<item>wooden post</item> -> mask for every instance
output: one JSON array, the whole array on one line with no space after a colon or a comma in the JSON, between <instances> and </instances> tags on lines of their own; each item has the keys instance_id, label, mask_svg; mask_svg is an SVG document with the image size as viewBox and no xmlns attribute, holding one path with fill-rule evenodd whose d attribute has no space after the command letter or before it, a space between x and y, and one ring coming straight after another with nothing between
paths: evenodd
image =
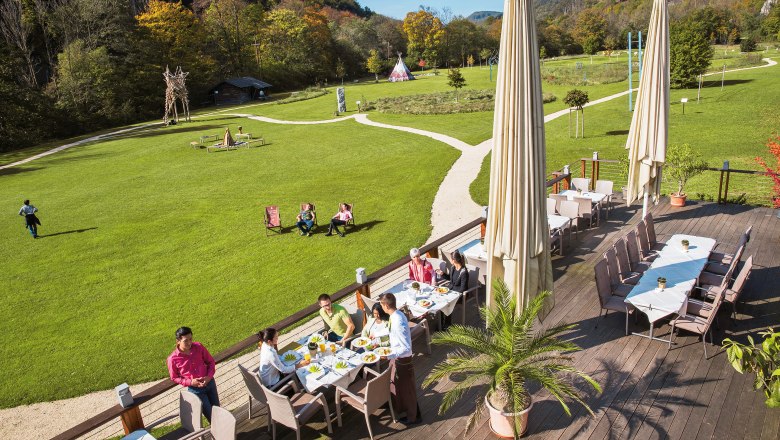
<instances>
[{"instance_id":1,"label":"wooden post","mask_svg":"<svg viewBox=\"0 0 780 440\"><path fill-rule=\"evenodd\" d=\"M722 203L722 194L724 175L724 170L721 170L720 177L719 187L718 198L717 203L720 204Z\"/></svg>"},{"instance_id":2,"label":"wooden post","mask_svg":"<svg viewBox=\"0 0 780 440\"><path fill-rule=\"evenodd\" d=\"M362 284L356 291L356 304L359 310L366 310L366 305L363 300L363 296L370 298L370 284ZM363 327L367 322L367 316L364 312L363 317Z\"/></svg>"},{"instance_id":3,"label":"wooden post","mask_svg":"<svg viewBox=\"0 0 780 440\"><path fill-rule=\"evenodd\" d=\"M591 178L589 184L590 189L594 189L595 181L597 177L596 170L598 161L594 160L592 161L591 162Z\"/></svg>"},{"instance_id":4,"label":"wooden post","mask_svg":"<svg viewBox=\"0 0 780 440\"><path fill-rule=\"evenodd\" d=\"M563 184L564 190L569 190L571 187L571 174L569 174L564 180L564 186Z\"/></svg>"},{"instance_id":5,"label":"wooden post","mask_svg":"<svg viewBox=\"0 0 780 440\"><path fill-rule=\"evenodd\" d=\"M439 258L439 251L438 247L434 248L433 248L426 252L426 257L433 258Z\"/></svg>"},{"instance_id":6,"label":"wooden post","mask_svg":"<svg viewBox=\"0 0 780 440\"><path fill-rule=\"evenodd\" d=\"M581 177L584 178L586 177L586 163L585 159L581 159Z\"/></svg>"},{"instance_id":7,"label":"wooden post","mask_svg":"<svg viewBox=\"0 0 780 440\"><path fill-rule=\"evenodd\" d=\"M133 406L122 412L120 416L121 421L125 434L129 434L134 431L144 429L144 425L142 417L139 406Z\"/></svg>"},{"instance_id":8,"label":"wooden post","mask_svg":"<svg viewBox=\"0 0 780 440\"><path fill-rule=\"evenodd\" d=\"M480 224L480 239L483 243L485 238L486 232L486 221L482 220L484 221Z\"/></svg>"},{"instance_id":9,"label":"wooden post","mask_svg":"<svg viewBox=\"0 0 780 440\"><path fill-rule=\"evenodd\" d=\"M728 192L729 188L730 170L726 170L726 179L724 192L723 201L724 204L728 203Z\"/></svg>"},{"instance_id":10,"label":"wooden post","mask_svg":"<svg viewBox=\"0 0 780 440\"><path fill-rule=\"evenodd\" d=\"M600 178L600 162L598 159L596 162L595 160L595 165L596 169L595 174L595 178L592 182L592 188L595 192L595 188L596 180L597 182Z\"/></svg>"}]
</instances>

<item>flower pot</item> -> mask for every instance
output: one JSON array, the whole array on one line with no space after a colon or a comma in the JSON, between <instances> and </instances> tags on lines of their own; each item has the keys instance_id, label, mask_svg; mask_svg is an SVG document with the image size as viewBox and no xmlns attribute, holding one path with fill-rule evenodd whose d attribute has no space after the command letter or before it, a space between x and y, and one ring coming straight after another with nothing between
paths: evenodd
<instances>
[{"instance_id":1,"label":"flower pot","mask_svg":"<svg viewBox=\"0 0 780 440\"><path fill-rule=\"evenodd\" d=\"M526 432L528 424L528 415L533 405L532 399L527 408L522 411L515 413L505 413L495 408L490 403L486 396L485 399L485 404L488 409L490 417L490 427L494 434L503 438L514 438L513 420L519 419L521 432L519 432L520 437Z\"/></svg>"},{"instance_id":2,"label":"flower pot","mask_svg":"<svg viewBox=\"0 0 780 440\"><path fill-rule=\"evenodd\" d=\"M683 252L688 252L689 250L689 244L684 244L683 243L682 248L685 251Z\"/></svg>"},{"instance_id":3,"label":"flower pot","mask_svg":"<svg viewBox=\"0 0 780 440\"><path fill-rule=\"evenodd\" d=\"M666 287L666 282L659 282L658 285L658 289L663 291Z\"/></svg>"},{"instance_id":4,"label":"flower pot","mask_svg":"<svg viewBox=\"0 0 780 440\"><path fill-rule=\"evenodd\" d=\"M685 206L686 202L686 199L687 195L683 193L684 194L671 194L670 197L670 203L672 206L681 207Z\"/></svg>"}]
</instances>

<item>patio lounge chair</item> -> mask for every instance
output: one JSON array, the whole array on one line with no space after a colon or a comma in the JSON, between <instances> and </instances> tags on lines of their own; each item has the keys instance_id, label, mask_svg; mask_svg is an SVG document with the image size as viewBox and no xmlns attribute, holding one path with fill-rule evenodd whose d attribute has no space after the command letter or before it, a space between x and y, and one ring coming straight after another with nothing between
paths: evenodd
<instances>
[{"instance_id":1,"label":"patio lounge chair","mask_svg":"<svg viewBox=\"0 0 780 440\"><path fill-rule=\"evenodd\" d=\"M373 433L371 429L370 415L383 406L387 404L390 410L393 422L396 422L395 412L391 401L390 382L390 369L386 369L382 374L366 367L363 371L374 376L372 380L360 379L345 388L337 385L335 397L337 419L338 427L342 426L341 406L343 401L364 414L369 434L370 439L373 440Z\"/></svg>"},{"instance_id":2,"label":"patio lounge chair","mask_svg":"<svg viewBox=\"0 0 780 440\"><path fill-rule=\"evenodd\" d=\"M272 439L276 440L276 424L279 423L292 429L295 430L297 440L301 438L300 433L302 425L306 424L311 418L321 410L324 412L328 430L328 434L333 432L328 404L323 394L312 395L303 391L297 391L290 397L283 394L289 386L290 388L292 381L275 392L263 386L262 388L265 394L270 409L272 432Z\"/></svg>"},{"instance_id":3,"label":"patio lounge chair","mask_svg":"<svg viewBox=\"0 0 780 440\"><path fill-rule=\"evenodd\" d=\"M215 440L236 440L236 420L232 413L228 410L218 406L214 406L212 409L212 419L210 429L211 437Z\"/></svg>"},{"instance_id":4,"label":"patio lounge chair","mask_svg":"<svg viewBox=\"0 0 780 440\"><path fill-rule=\"evenodd\" d=\"M267 409L267 426L269 432L271 428L271 421L270 412L266 398L262 388L262 384L255 368L252 372L239 363L237 366L242 376L248 392L248 418L251 419L253 407L252 403L254 399ZM297 392L297 388L294 382L295 373L291 373L281 378L282 379L269 389L276 390L292 380L293 380L293 389Z\"/></svg>"},{"instance_id":5,"label":"patio lounge chair","mask_svg":"<svg viewBox=\"0 0 780 440\"><path fill-rule=\"evenodd\" d=\"M602 310L623 312L626 314L625 330L625 334L629 335L628 326L628 316L634 309L624 301L624 297L612 294L606 259L602 259L596 265L594 269L595 273L596 288L600 305L599 318L601 318ZM597 321L596 327L599 325Z\"/></svg>"},{"instance_id":6,"label":"patio lounge chair","mask_svg":"<svg viewBox=\"0 0 780 440\"><path fill-rule=\"evenodd\" d=\"M202 421L202 404L199 398L194 394L186 390L181 390L179 398L179 416L181 427L173 431L166 434L161 440L185 440L197 438L203 435L207 430L203 428ZM153 428L176 417L174 414L146 425L146 429L150 431Z\"/></svg>"},{"instance_id":7,"label":"patio lounge chair","mask_svg":"<svg viewBox=\"0 0 780 440\"><path fill-rule=\"evenodd\" d=\"M695 309L700 313L706 316L701 316L693 314L687 314L679 317L671 321L672 328L670 333L669 348L671 349L675 329L680 329L692 332L701 335L705 359L708 359L706 349L706 334L710 332L710 342L713 342L711 331L711 326L716 316L723 297L722 291L715 296L715 300L710 307L700 309L698 304L694 304Z\"/></svg>"},{"instance_id":8,"label":"patio lounge chair","mask_svg":"<svg viewBox=\"0 0 780 440\"><path fill-rule=\"evenodd\" d=\"M266 231L266 236L270 236L269 231L276 232L281 234L282 230L282 225L278 206L274 205L265 207L264 214L264 223Z\"/></svg>"}]
</instances>

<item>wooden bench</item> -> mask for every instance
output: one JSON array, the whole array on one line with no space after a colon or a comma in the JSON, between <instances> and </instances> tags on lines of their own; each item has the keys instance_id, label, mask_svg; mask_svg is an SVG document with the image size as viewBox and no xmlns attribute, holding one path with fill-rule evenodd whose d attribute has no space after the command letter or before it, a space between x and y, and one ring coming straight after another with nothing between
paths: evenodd
<instances>
[{"instance_id":1,"label":"wooden bench","mask_svg":"<svg viewBox=\"0 0 780 440\"><path fill-rule=\"evenodd\" d=\"M212 135L201 135L199 139L200 139L200 143L203 144L204 142L213 140L214 141L219 141L220 139L220 135L216 134Z\"/></svg>"},{"instance_id":2,"label":"wooden bench","mask_svg":"<svg viewBox=\"0 0 780 440\"><path fill-rule=\"evenodd\" d=\"M206 148L207 152L211 152L212 149L219 150L235 150L239 148L240 147L236 145L232 145L214 144L216 145L207 146Z\"/></svg>"},{"instance_id":3,"label":"wooden bench","mask_svg":"<svg viewBox=\"0 0 780 440\"><path fill-rule=\"evenodd\" d=\"M197 141L192 141L191 143L190 141L190 146L194 149L198 149L202 148L202 143Z\"/></svg>"}]
</instances>

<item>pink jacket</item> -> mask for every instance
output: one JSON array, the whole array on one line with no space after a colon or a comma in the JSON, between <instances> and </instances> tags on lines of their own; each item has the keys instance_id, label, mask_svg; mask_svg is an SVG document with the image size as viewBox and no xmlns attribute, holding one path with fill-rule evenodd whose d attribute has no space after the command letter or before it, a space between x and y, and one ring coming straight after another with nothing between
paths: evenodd
<instances>
[{"instance_id":1,"label":"pink jacket","mask_svg":"<svg viewBox=\"0 0 780 440\"><path fill-rule=\"evenodd\" d=\"M420 282L429 284L433 284L434 274L434 269L431 263L426 260L422 260L422 265L417 265L414 261L410 261L408 265L409 269L409 279Z\"/></svg>"}]
</instances>

